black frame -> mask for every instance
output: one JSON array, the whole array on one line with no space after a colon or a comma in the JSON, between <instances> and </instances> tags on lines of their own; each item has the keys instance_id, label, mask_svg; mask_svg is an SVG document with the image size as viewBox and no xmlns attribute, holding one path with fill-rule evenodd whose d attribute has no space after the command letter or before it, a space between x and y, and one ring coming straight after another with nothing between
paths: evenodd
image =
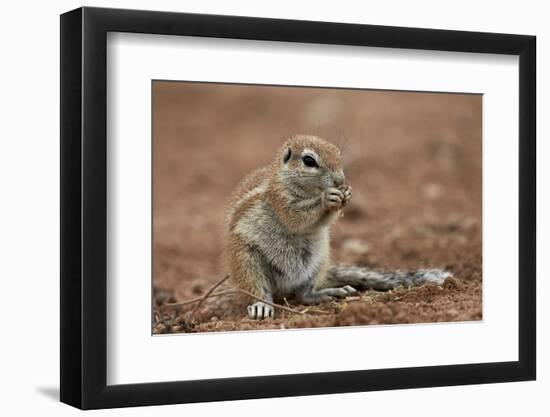
<instances>
[{"instance_id":1,"label":"black frame","mask_svg":"<svg viewBox=\"0 0 550 417\"><path fill-rule=\"evenodd\" d=\"M536 70L536 38L532 36L272 19L96 8L85 7L61 15L61 370L61 401L83 409L103 408L349 392L532 380L536 377ZM508 362L269 376L107 386L106 381L106 239L107 185L106 162L106 35L110 31L158 34L400 48L519 55L519 65L519 361Z\"/></svg>"}]
</instances>

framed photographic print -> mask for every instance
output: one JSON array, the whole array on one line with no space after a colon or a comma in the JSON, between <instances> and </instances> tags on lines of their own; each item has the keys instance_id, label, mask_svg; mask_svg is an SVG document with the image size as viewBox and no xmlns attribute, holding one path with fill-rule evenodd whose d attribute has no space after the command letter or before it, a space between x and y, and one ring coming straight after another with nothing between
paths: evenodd
<instances>
[{"instance_id":1,"label":"framed photographic print","mask_svg":"<svg viewBox=\"0 0 550 417\"><path fill-rule=\"evenodd\" d=\"M536 376L535 257L535 160L535 36L130 10L82 8L61 15L61 401L85 409L531 380Z\"/></svg>"}]
</instances>

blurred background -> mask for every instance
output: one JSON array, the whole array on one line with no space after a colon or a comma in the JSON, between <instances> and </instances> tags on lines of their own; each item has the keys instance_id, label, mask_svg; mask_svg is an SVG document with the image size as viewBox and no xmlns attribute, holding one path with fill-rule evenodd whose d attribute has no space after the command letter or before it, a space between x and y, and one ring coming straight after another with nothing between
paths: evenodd
<instances>
[{"instance_id":1,"label":"blurred background","mask_svg":"<svg viewBox=\"0 0 550 417\"><path fill-rule=\"evenodd\" d=\"M354 307L351 312L341 312L329 323L314 320L298 326L465 320L481 320L482 120L482 95L266 86L153 81L153 155L154 245L153 250L155 302L182 301L199 296L224 275L219 262L222 244L223 207L235 186L247 173L270 162L286 137L299 133L315 134L331 141L342 149L347 183L353 187L354 195L344 215L332 229L333 262L362 264L382 269L402 269L426 267L443 267L453 271L457 280L445 291L391 303L378 299L383 305ZM200 330L225 330L264 327L280 327L281 323L249 323L240 307L226 297L203 307L198 317L207 322ZM179 331L177 326L167 325L169 331Z\"/></svg>"}]
</instances>

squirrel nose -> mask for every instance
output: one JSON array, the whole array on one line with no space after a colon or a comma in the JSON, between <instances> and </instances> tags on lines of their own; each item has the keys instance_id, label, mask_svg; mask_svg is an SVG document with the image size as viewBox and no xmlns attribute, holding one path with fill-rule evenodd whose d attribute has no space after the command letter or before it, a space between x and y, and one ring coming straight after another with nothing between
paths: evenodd
<instances>
[{"instance_id":1,"label":"squirrel nose","mask_svg":"<svg viewBox=\"0 0 550 417\"><path fill-rule=\"evenodd\" d=\"M333 180L336 187L343 185L345 181L345 176L341 170L340 172L338 172L333 175Z\"/></svg>"}]
</instances>

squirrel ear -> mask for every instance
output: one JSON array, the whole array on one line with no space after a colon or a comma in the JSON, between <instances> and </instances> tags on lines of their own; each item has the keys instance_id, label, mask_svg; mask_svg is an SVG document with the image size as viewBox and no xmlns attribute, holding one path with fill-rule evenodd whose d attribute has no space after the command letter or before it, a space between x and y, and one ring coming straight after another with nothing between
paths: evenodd
<instances>
[{"instance_id":1,"label":"squirrel ear","mask_svg":"<svg viewBox=\"0 0 550 417\"><path fill-rule=\"evenodd\" d=\"M290 159L292 153L290 148L288 148L283 156L283 162L286 164Z\"/></svg>"}]
</instances>

